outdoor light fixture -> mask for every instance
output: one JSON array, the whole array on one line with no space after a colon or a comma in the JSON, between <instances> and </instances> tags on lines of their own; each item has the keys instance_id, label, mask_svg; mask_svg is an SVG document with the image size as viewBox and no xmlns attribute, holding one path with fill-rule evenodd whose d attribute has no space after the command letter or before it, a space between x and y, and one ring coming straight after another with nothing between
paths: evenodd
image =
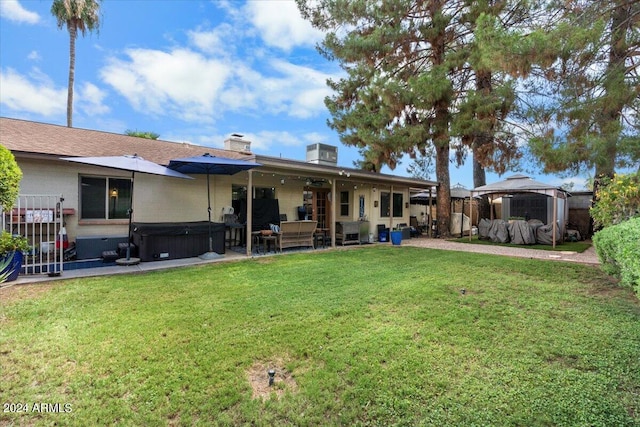
<instances>
[{"instance_id":1,"label":"outdoor light fixture","mask_svg":"<svg viewBox=\"0 0 640 427\"><path fill-rule=\"evenodd\" d=\"M117 198L118 196L118 190L115 188L113 188L110 192L110 196L114 198Z\"/></svg>"},{"instance_id":2,"label":"outdoor light fixture","mask_svg":"<svg viewBox=\"0 0 640 427\"><path fill-rule=\"evenodd\" d=\"M281 185L284 185L285 183L285 179L281 179L280 181Z\"/></svg>"},{"instance_id":3,"label":"outdoor light fixture","mask_svg":"<svg viewBox=\"0 0 640 427\"><path fill-rule=\"evenodd\" d=\"M268 385L271 386L274 384L275 375L275 371L274 369L270 369L268 372Z\"/></svg>"}]
</instances>

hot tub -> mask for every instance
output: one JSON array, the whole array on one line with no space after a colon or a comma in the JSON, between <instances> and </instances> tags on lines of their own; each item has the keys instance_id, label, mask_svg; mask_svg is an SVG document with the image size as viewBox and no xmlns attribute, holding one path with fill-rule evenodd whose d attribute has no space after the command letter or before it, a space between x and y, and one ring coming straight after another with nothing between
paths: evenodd
<instances>
[{"instance_id":1,"label":"hot tub","mask_svg":"<svg viewBox=\"0 0 640 427\"><path fill-rule=\"evenodd\" d=\"M164 223L132 223L132 241L137 247L140 258L142 262L195 257L209 251L209 224L206 220L196 222ZM219 254L225 254L225 223L211 223L212 247L213 251Z\"/></svg>"}]
</instances>

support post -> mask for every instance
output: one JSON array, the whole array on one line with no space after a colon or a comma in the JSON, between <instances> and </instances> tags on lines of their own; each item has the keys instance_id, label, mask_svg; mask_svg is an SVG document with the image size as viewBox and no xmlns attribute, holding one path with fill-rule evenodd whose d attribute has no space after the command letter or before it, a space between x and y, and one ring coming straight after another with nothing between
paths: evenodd
<instances>
[{"instance_id":1,"label":"support post","mask_svg":"<svg viewBox=\"0 0 640 427\"><path fill-rule=\"evenodd\" d=\"M247 196L247 200L246 207L247 205L246 220L246 229L245 236L246 240L247 256L252 256L252 213L253 209L252 205L253 195L253 183L252 170L248 170Z\"/></svg>"}]
</instances>

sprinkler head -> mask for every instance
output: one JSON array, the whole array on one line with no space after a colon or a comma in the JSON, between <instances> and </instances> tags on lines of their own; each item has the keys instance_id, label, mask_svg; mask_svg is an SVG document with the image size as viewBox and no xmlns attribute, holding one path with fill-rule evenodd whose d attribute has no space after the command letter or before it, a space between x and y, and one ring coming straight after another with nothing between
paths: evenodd
<instances>
[{"instance_id":1,"label":"sprinkler head","mask_svg":"<svg viewBox=\"0 0 640 427\"><path fill-rule=\"evenodd\" d=\"M274 383L275 375L275 371L274 369L270 369L268 372L268 382L269 386L272 386Z\"/></svg>"}]
</instances>

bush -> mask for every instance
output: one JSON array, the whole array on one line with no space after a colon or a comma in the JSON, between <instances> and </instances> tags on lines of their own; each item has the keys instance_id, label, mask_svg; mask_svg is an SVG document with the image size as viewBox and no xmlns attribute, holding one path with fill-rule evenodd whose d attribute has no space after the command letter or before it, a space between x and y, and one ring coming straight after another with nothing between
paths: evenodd
<instances>
[{"instance_id":1,"label":"bush","mask_svg":"<svg viewBox=\"0 0 640 427\"><path fill-rule=\"evenodd\" d=\"M595 206L590 209L590 213L594 221L594 227L606 227L620 223L634 217L640 217L640 170L639 172L623 175L616 175L611 179L606 177L602 179L602 184L597 190Z\"/></svg>"},{"instance_id":2,"label":"bush","mask_svg":"<svg viewBox=\"0 0 640 427\"><path fill-rule=\"evenodd\" d=\"M12 153L4 146L0 145L0 204L6 210L11 209L19 193L19 185L22 177L22 173Z\"/></svg>"},{"instance_id":3,"label":"bush","mask_svg":"<svg viewBox=\"0 0 640 427\"><path fill-rule=\"evenodd\" d=\"M609 274L619 278L621 285L630 287L634 289L636 295L640 296L640 218L634 218L619 224L608 227L596 233L593 238L593 242L604 271Z\"/></svg>"}]
</instances>

